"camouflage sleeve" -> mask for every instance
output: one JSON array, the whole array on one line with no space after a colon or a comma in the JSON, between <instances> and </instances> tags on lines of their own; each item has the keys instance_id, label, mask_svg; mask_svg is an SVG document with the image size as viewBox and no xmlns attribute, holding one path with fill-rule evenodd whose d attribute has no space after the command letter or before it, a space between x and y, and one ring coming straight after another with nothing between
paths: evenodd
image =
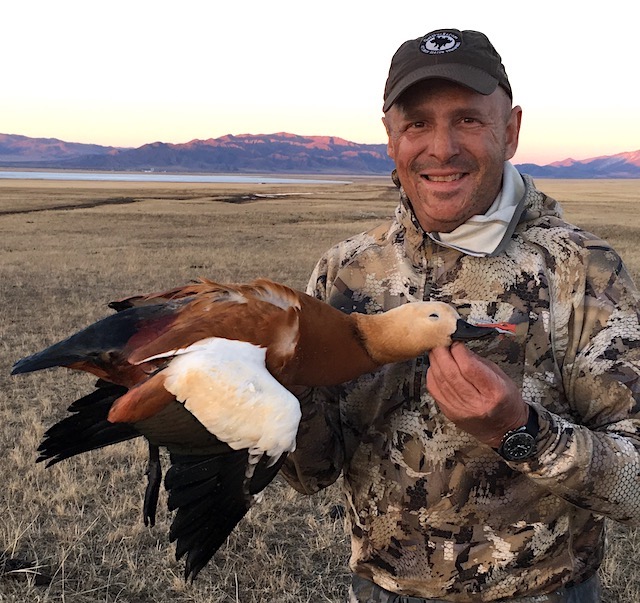
<instances>
[{"instance_id":1,"label":"camouflage sleeve","mask_svg":"<svg viewBox=\"0 0 640 603\"><path fill-rule=\"evenodd\" d=\"M536 462L529 464L530 477L559 496L577 506L628 524L640 524L640 340L639 295L619 256L604 241L588 240L583 242L581 281L567 286L567 272L556 277L566 282L556 284L556 291L564 289L565 300L559 299L560 315L553 319L562 325L552 326L558 348L564 350L561 367L565 395L575 417L569 421L543 409L539 409L541 428L539 453Z\"/></svg>"},{"instance_id":2,"label":"camouflage sleeve","mask_svg":"<svg viewBox=\"0 0 640 603\"><path fill-rule=\"evenodd\" d=\"M297 436L296 450L289 455L281 470L282 475L291 486L303 494L313 494L335 482L341 473L344 462L344 454L338 398L330 388L314 388L299 397L302 414ZM327 257L323 257L318 263L310 278L306 293L326 301L327 268L328 264Z\"/></svg>"},{"instance_id":3,"label":"camouflage sleeve","mask_svg":"<svg viewBox=\"0 0 640 603\"><path fill-rule=\"evenodd\" d=\"M329 390L325 388L314 388L300 398L302 414L297 436L296 450L289 454L281 470L282 475L293 488L304 494L313 494L335 482L341 473L344 461L344 447L342 441L338 404L331 402Z\"/></svg>"}]
</instances>

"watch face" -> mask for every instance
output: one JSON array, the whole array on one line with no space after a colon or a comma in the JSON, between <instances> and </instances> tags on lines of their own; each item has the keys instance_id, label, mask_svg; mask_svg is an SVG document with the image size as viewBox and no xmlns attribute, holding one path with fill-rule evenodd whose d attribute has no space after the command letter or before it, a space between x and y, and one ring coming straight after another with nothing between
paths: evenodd
<instances>
[{"instance_id":1,"label":"watch face","mask_svg":"<svg viewBox=\"0 0 640 603\"><path fill-rule=\"evenodd\" d=\"M531 434L524 432L510 435L504 442L502 446L501 454L508 460L516 461L525 459L533 455L535 451L535 439Z\"/></svg>"}]
</instances>

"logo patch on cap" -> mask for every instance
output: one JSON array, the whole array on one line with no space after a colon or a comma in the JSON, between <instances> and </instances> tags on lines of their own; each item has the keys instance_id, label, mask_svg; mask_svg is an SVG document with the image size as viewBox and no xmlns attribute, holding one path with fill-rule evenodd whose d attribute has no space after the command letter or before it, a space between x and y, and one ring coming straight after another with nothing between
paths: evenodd
<instances>
[{"instance_id":1,"label":"logo patch on cap","mask_svg":"<svg viewBox=\"0 0 640 603\"><path fill-rule=\"evenodd\" d=\"M430 33L429 35L424 37L420 44L420 49L423 53L431 55L438 54L442 54L454 51L461 45L461 39L457 34L445 31Z\"/></svg>"}]
</instances>

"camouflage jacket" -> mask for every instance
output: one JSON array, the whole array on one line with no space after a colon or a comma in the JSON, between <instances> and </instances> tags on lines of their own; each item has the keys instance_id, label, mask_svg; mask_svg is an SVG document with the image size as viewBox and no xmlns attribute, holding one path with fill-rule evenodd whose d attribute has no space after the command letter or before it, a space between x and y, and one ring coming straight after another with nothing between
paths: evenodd
<instances>
[{"instance_id":1,"label":"camouflage jacket","mask_svg":"<svg viewBox=\"0 0 640 603\"><path fill-rule=\"evenodd\" d=\"M303 414L296 448L283 470L286 479L301 492L312 493L334 482L342 471L352 543L351 570L393 592L458 602L495 601L508 597L537 595L586 580L598 569L604 550L604 516L629 524L640 524L640 353L639 296L619 256L606 242L562 220L558 203L537 190L526 175L525 207L509 243L494 257L472 257L437 244L423 233L402 193L394 220L336 245L318 262L308 292L346 312L376 313L411 301L433 299L450 303L472 322L505 321L517 324L517 336L471 343L469 348L497 364L522 387L524 399L539 412L538 454L531 462L507 463L493 450L454 426L441 414L425 386L428 357L389 366L335 389L317 388L302 400Z\"/></svg>"}]
</instances>

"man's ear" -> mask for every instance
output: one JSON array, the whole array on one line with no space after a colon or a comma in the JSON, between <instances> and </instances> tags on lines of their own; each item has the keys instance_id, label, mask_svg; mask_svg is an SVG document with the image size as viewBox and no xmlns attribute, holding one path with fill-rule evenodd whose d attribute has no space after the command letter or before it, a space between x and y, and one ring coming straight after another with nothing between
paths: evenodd
<instances>
[{"instance_id":1,"label":"man's ear","mask_svg":"<svg viewBox=\"0 0 640 603\"><path fill-rule=\"evenodd\" d=\"M518 105L511 109L511 111L507 125L505 135L505 160L511 159L515 154L518 146L519 136L522 118L522 108Z\"/></svg>"},{"instance_id":2,"label":"man's ear","mask_svg":"<svg viewBox=\"0 0 640 603\"><path fill-rule=\"evenodd\" d=\"M387 144L387 153L390 158L394 160L394 151L391 142L391 135L390 126L386 115L381 118L387 134L388 139Z\"/></svg>"}]
</instances>

